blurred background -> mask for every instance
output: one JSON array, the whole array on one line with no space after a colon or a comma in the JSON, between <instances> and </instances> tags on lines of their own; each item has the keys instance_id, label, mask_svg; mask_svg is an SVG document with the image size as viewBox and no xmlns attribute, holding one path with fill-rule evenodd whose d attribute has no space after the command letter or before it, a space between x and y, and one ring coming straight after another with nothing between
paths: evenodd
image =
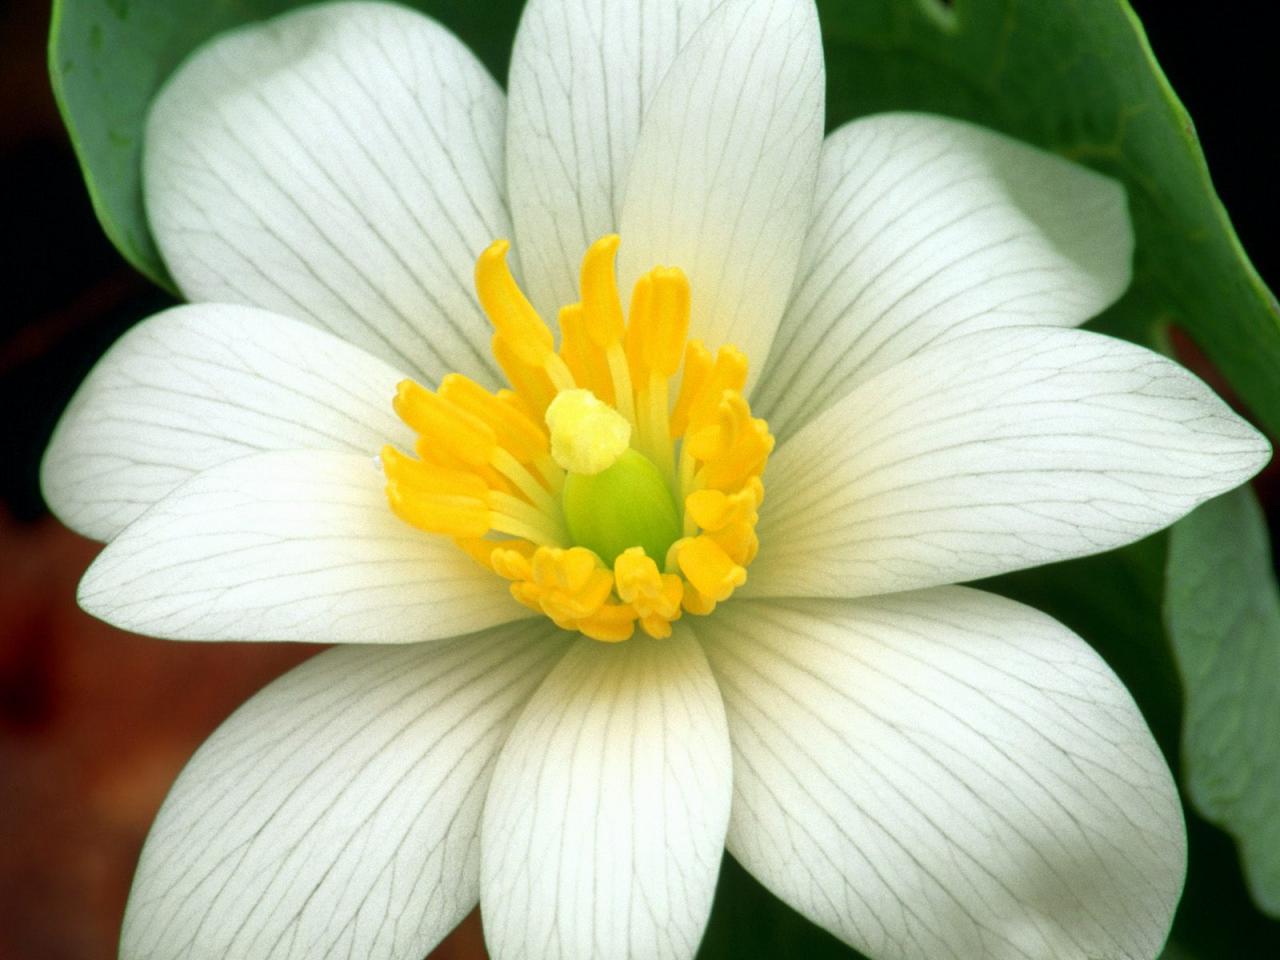
<instances>
[{"instance_id":1,"label":"blurred background","mask_svg":"<svg viewBox=\"0 0 1280 960\"><path fill-rule=\"evenodd\" d=\"M239 703L269 680L315 651L301 646L167 643L128 635L92 620L74 605L76 582L98 548L66 530L48 515L38 488L38 461L58 415L93 362L123 330L171 301L131 269L108 243L95 219L48 85L44 53L50 13L48 0L0 0L0 371L0 960L106 960L114 957L129 882L145 833L168 787L195 746ZM1216 4L1210 16L1199 6L1134 1L1158 57L1195 121L1220 195L1260 273L1274 291L1280 284L1280 192L1275 185L1280 139L1273 112L1280 79L1273 38L1243 4ZM475 915L434 956L446 959L484 956ZM1234 855L1226 838L1199 824L1201 855L1229 861ZM1259 487L1275 540L1280 509L1273 469ZM1223 386L1188 342L1180 344L1183 360L1222 390Z\"/></svg>"}]
</instances>

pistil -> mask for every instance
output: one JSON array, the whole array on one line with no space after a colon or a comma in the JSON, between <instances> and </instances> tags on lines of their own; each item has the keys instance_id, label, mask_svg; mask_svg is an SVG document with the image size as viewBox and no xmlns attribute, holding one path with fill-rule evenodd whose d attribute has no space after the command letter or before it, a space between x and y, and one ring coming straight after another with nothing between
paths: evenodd
<instances>
[{"instance_id":1,"label":"pistil","mask_svg":"<svg viewBox=\"0 0 1280 960\"><path fill-rule=\"evenodd\" d=\"M765 490L760 477L774 442L764 421L753 417L742 392L747 378L747 357L729 344L713 353L694 340L686 345L692 304L689 281L678 267L656 267L637 281L625 318L615 280L616 235L595 242L583 258L579 301L559 310L561 345L519 288L507 265L508 242L497 241L481 254L475 270L479 299L494 325L493 350L513 389L492 392L456 373L445 377L435 392L405 380L394 399L397 412L419 435L414 458L389 447L383 451L388 498L395 513L419 529L451 536L467 554L509 581L513 597L563 627L609 643L627 639L638 626L655 639L668 636L683 613L706 615L744 583L758 547L755 527Z\"/></svg>"}]
</instances>

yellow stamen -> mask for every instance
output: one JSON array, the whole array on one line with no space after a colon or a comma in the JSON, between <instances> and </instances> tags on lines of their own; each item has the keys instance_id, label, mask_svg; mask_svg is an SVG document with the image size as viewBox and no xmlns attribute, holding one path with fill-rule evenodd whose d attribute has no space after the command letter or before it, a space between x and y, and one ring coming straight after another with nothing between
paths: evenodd
<instances>
[{"instance_id":1,"label":"yellow stamen","mask_svg":"<svg viewBox=\"0 0 1280 960\"><path fill-rule=\"evenodd\" d=\"M594 344L602 350L623 338L624 322L615 277L615 260L620 241L616 234L610 234L595 242L584 255L581 268L581 285L582 305L587 318L587 332Z\"/></svg>"},{"instance_id":2,"label":"yellow stamen","mask_svg":"<svg viewBox=\"0 0 1280 960\"><path fill-rule=\"evenodd\" d=\"M634 289L627 338L627 352L636 364L636 369L655 372L665 379L673 376L679 369L689 325L691 305L691 293L688 280L681 269L658 267L639 279Z\"/></svg>"},{"instance_id":3,"label":"yellow stamen","mask_svg":"<svg viewBox=\"0 0 1280 960\"><path fill-rule=\"evenodd\" d=\"M466 377L456 373L447 375L441 382L438 392L441 397L484 422L496 436L496 441L521 463L527 464L536 462L549 451L549 440L545 429L516 405L503 400L501 394L493 394Z\"/></svg>"},{"instance_id":4,"label":"yellow stamen","mask_svg":"<svg viewBox=\"0 0 1280 960\"><path fill-rule=\"evenodd\" d=\"M487 463L497 442L494 432L479 418L411 380L399 382L393 406L398 415L420 435L431 437L434 443L462 462L477 466Z\"/></svg>"},{"instance_id":5,"label":"yellow stamen","mask_svg":"<svg viewBox=\"0 0 1280 960\"><path fill-rule=\"evenodd\" d=\"M698 526L708 531L718 531L735 522L754 522L756 511L763 501L764 489L759 477L751 477L747 484L736 492L727 494L720 489L704 489L693 492L686 499L686 510Z\"/></svg>"},{"instance_id":6,"label":"yellow stamen","mask_svg":"<svg viewBox=\"0 0 1280 960\"><path fill-rule=\"evenodd\" d=\"M764 495L762 472L774 442L764 421L753 417L743 392L747 376L747 358L730 344L713 353L687 338L693 305L689 281L678 267L656 267L637 281L625 316L616 283L617 235L593 243L582 259L580 301L560 308L560 349L551 331L521 291L507 263L509 243L497 240L477 260L476 281L480 302L494 326L493 352L513 389L492 392L458 373L445 377L434 392L408 380L398 386L394 409L419 435L412 457L387 447L382 454L389 503L396 514L422 530L450 536L467 555L509 581L512 597L566 628L604 642L625 641L639 627L651 638L667 637L682 614L707 615L743 584L759 546L755 528Z\"/></svg>"},{"instance_id":7,"label":"yellow stamen","mask_svg":"<svg viewBox=\"0 0 1280 960\"><path fill-rule=\"evenodd\" d=\"M679 392L670 417L670 431L673 438L682 436L688 428L690 411L695 400L700 394L710 378L714 363L713 356L699 340L689 341L685 353L685 359Z\"/></svg>"},{"instance_id":8,"label":"yellow stamen","mask_svg":"<svg viewBox=\"0 0 1280 960\"><path fill-rule=\"evenodd\" d=\"M701 535L679 541L676 557L680 570L700 594L717 602L727 599L734 590L746 583L747 575L745 568L734 561L720 544L708 536Z\"/></svg>"},{"instance_id":9,"label":"yellow stamen","mask_svg":"<svg viewBox=\"0 0 1280 960\"><path fill-rule=\"evenodd\" d=\"M630 605L624 604L606 603L591 616L578 620L575 625L577 630L592 639L604 642L620 642L628 639L634 634L634 623L638 616Z\"/></svg>"},{"instance_id":10,"label":"yellow stamen","mask_svg":"<svg viewBox=\"0 0 1280 960\"><path fill-rule=\"evenodd\" d=\"M506 339L496 333L491 342L493 355L520 399L539 420L556 393L556 388L547 372L541 367L525 363L517 355Z\"/></svg>"},{"instance_id":11,"label":"yellow stamen","mask_svg":"<svg viewBox=\"0 0 1280 960\"><path fill-rule=\"evenodd\" d=\"M695 432L713 421L726 391L741 392L747 379L748 365L746 357L736 347L724 346L718 351L709 373L690 400L687 412L687 421L682 424L682 432Z\"/></svg>"},{"instance_id":12,"label":"yellow stamen","mask_svg":"<svg viewBox=\"0 0 1280 960\"><path fill-rule=\"evenodd\" d=\"M741 394L731 390L725 390L712 420L686 437L685 443L692 455L705 464L701 472L701 485L722 489L735 488L761 472L774 445L765 421L751 417L749 407Z\"/></svg>"},{"instance_id":13,"label":"yellow stamen","mask_svg":"<svg viewBox=\"0 0 1280 960\"><path fill-rule=\"evenodd\" d=\"M683 583L678 575L660 573L656 564L640 547L632 547L615 559L614 570L616 590L620 599L631 606L639 616L642 628L653 638L665 638L671 634L670 623L680 617Z\"/></svg>"},{"instance_id":14,"label":"yellow stamen","mask_svg":"<svg viewBox=\"0 0 1280 960\"><path fill-rule=\"evenodd\" d=\"M668 381L678 370L688 329L691 304L689 283L683 272L677 268L658 267L639 279L634 288L626 341L633 383L637 385L636 421L639 432L638 446L669 479L673 481L674 461L670 439Z\"/></svg>"},{"instance_id":15,"label":"yellow stamen","mask_svg":"<svg viewBox=\"0 0 1280 960\"><path fill-rule=\"evenodd\" d=\"M387 480L387 493L392 510L405 521L419 529L455 537L481 537L491 528L492 514L489 503L490 492L481 479L470 473L439 468L425 469L423 464L406 456L391 446L386 446L380 455Z\"/></svg>"},{"instance_id":16,"label":"yellow stamen","mask_svg":"<svg viewBox=\"0 0 1280 960\"><path fill-rule=\"evenodd\" d=\"M615 275L615 260L620 240L616 234L609 234L595 242L584 255L580 275L583 329L597 363L602 363L609 382L609 388L596 394L614 404L624 418L634 423L633 392L627 357L623 347L625 328ZM584 387L590 385L579 380Z\"/></svg>"},{"instance_id":17,"label":"yellow stamen","mask_svg":"<svg viewBox=\"0 0 1280 960\"><path fill-rule=\"evenodd\" d=\"M633 610L607 602L613 587L613 577L594 554L584 548L561 549L542 547L532 553L511 549L495 549L491 555L492 568L500 575L512 581L511 592L522 603L545 614L560 626L581 631L597 639L612 641L627 639L631 635L636 614Z\"/></svg>"},{"instance_id":18,"label":"yellow stamen","mask_svg":"<svg viewBox=\"0 0 1280 960\"><path fill-rule=\"evenodd\" d=\"M516 359L527 366L543 369L557 389L567 389L573 386L572 375L554 349L554 339L550 330L522 292L511 273L506 257L510 247L509 241L499 239L483 252L477 260L475 279L481 305L493 324L499 338L507 345Z\"/></svg>"},{"instance_id":19,"label":"yellow stamen","mask_svg":"<svg viewBox=\"0 0 1280 960\"><path fill-rule=\"evenodd\" d=\"M562 308L560 312L561 354L578 384L589 390L607 404L613 405L616 401L614 384L605 353L601 351L588 334L586 314L581 304L572 304Z\"/></svg>"}]
</instances>

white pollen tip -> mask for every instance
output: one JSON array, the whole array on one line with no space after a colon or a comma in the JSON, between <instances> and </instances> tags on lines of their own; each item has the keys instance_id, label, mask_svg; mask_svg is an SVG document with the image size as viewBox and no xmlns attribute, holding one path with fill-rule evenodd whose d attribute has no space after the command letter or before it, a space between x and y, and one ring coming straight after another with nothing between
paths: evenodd
<instances>
[{"instance_id":1,"label":"white pollen tip","mask_svg":"<svg viewBox=\"0 0 1280 960\"><path fill-rule=\"evenodd\" d=\"M561 390L547 408L545 418L550 434L552 458L565 470L580 475L598 474L613 465L629 447L631 426L625 418L586 389Z\"/></svg>"}]
</instances>

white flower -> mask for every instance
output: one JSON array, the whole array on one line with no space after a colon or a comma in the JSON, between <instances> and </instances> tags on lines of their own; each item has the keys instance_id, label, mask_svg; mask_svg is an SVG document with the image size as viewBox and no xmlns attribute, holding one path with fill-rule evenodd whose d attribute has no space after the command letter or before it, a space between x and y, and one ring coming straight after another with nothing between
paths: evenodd
<instances>
[{"instance_id":1,"label":"white flower","mask_svg":"<svg viewBox=\"0 0 1280 960\"><path fill-rule=\"evenodd\" d=\"M1157 530L1259 470L1268 444L1187 371L1140 347L1073 329L1119 296L1129 282L1132 239L1121 188L1101 176L991 132L934 116L886 115L854 121L822 139L824 78L817 16L810 0L531 0L519 27L507 99L471 54L435 22L395 6L352 2L313 7L215 39L183 66L157 99L148 130L145 198L159 246L190 304L145 320L102 359L63 418L44 465L48 502L71 527L109 543L81 585L84 608L123 628L184 640L312 640L339 644L263 690L210 737L173 787L143 853L123 930L123 958L420 958L478 902L495 958L692 957L706 922L724 846L785 902L874 958L1152 958L1161 949L1182 884L1186 851L1179 802L1168 770L1128 692L1086 644L1050 618L1005 599L947 584L1117 547ZM533 547L500 553L415 529L391 512L373 455L417 442L390 404L401 380L501 385L471 269L483 250L480 275L509 369L530 378L515 409L532 424L575 364L603 364L598 394L634 377L616 415L579 392L551 418L562 442L554 459L456 444L465 419L419 420L425 465L390 451L384 457L400 514L451 531L508 523L564 547L558 471L594 478L631 442L677 492L670 564L544 561L563 596L525 569ZM512 237L512 264L543 318L578 300L578 259L594 249L597 288L565 323L593 323L611 309L613 232L623 293L662 263L674 298L649 329L740 348L759 377L711 400L695 462L667 437L665 391L642 393L653 369L602 341L572 363L551 352L502 271L499 238ZM611 609L634 640L606 645L562 629L520 604L486 562L515 579L515 594L571 626ZM720 493L683 505L714 463L735 474L737 541L714 537ZM714 460L741 437L771 444L743 397L777 439L760 505L759 465ZM407 384L398 405L412 419L438 395ZM603 586L590 603L568 579ZM593 493L576 521L595 523Z\"/></svg>"}]
</instances>

